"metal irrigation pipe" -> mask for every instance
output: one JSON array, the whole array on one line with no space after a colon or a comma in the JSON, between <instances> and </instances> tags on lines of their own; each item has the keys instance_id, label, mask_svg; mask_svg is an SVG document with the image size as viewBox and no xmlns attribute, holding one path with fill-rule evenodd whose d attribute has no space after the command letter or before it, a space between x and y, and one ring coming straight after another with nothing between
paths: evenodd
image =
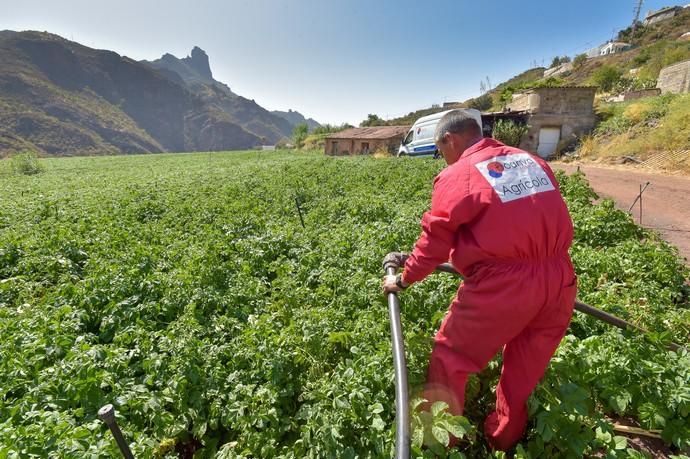
<instances>
[{"instance_id":1,"label":"metal irrigation pipe","mask_svg":"<svg viewBox=\"0 0 690 459\"><path fill-rule=\"evenodd\" d=\"M395 459L408 459L410 455L410 421L408 391L407 369L400 313L400 302L396 293L392 292L388 294L388 308L390 324L395 375L396 413L396 432ZM387 257L384 261L384 270L387 275L395 275L398 265Z\"/></svg>"},{"instance_id":2,"label":"metal irrigation pipe","mask_svg":"<svg viewBox=\"0 0 690 459\"><path fill-rule=\"evenodd\" d=\"M112 404L107 404L98 411L98 416L110 429L124 458L127 459L135 459L117 424L115 417L115 411Z\"/></svg>"}]
</instances>

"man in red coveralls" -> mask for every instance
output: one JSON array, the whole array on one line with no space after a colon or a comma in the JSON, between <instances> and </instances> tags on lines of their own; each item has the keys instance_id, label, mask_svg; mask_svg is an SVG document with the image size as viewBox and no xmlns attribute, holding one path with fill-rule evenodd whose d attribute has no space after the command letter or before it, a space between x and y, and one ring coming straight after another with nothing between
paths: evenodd
<instances>
[{"instance_id":1,"label":"man in red coveralls","mask_svg":"<svg viewBox=\"0 0 690 459\"><path fill-rule=\"evenodd\" d=\"M436 337L429 365L425 396L430 402L441 400L448 402L452 414L462 414L467 374L480 372L502 347L503 366L497 390L496 409L485 419L484 432L492 448L505 450L514 446L523 434L527 421L526 401L543 374L567 328L572 314L576 292L576 278L568 252L573 236L572 222L551 169L542 159L519 149L507 146L491 138L482 138L481 129L475 120L461 110L447 113L438 124L435 141L448 166L435 178L430 211L425 213L421 221L422 233L405 264L401 275L384 277L384 291L398 291L425 278L440 264L450 260L464 278Z\"/></svg>"}]
</instances>

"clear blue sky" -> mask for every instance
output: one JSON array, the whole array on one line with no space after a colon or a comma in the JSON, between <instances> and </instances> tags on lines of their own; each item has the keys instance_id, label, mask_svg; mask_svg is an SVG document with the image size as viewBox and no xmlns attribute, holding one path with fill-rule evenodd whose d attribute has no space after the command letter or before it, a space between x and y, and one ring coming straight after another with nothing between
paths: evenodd
<instances>
[{"instance_id":1,"label":"clear blue sky","mask_svg":"<svg viewBox=\"0 0 690 459\"><path fill-rule=\"evenodd\" d=\"M155 59L167 52L184 58L195 45L207 51L215 78L229 85L234 92L255 100L267 109L294 109L321 122L358 124L369 112L388 118L446 101L464 100L479 94L479 82L488 76L493 86L528 68L533 61L547 66L554 55L574 55L611 38L615 31L631 24L635 0L532 1L442 0L419 1L367 0L174 0L162 1L140 0L0 0L0 30L45 30L92 47L111 50L135 59ZM640 16L677 1L645 0Z\"/></svg>"}]
</instances>

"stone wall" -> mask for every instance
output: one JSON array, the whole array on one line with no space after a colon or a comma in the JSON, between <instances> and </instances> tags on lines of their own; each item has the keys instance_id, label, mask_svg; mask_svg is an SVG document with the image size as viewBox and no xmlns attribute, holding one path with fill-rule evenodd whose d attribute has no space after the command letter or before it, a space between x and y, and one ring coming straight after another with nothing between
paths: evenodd
<instances>
[{"instance_id":1,"label":"stone wall","mask_svg":"<svg viewBox=\"0 0 690 459\"><path fill-rule=\"evenodd\" d=\"M623 98L624 101L633 100L648 97L658 96L660 93L660 88L652 88L650 89L646 89L634 91L631 91L624 93Z\"/></svg>"},{"instance_id":2,"label":"stone wall","mask_svg":"<svg viewBox=\"0 0 690 459\"><path fill-rule=\"evenodd\" d=\"M561 88L536 88L524 93L514 95L512 101L507 107L513 111L527 111L531 113L550 114L575 114L588 115L593 112L593 104L596 88L591 87Z\"/></svg>"},{"instance_id":3,"label":"stone wall","mask_svg":"<svg viewBox=\"0 0 690 459\"><path fill-rule=\"evenodd\" d=\"M544 75L545 78L551 76L556 76L564 73L573 70L573 62L566 62L555 67L545 70Z\"/></svg>"},{"instance_id":4,"label":"stone wall","mask_svg":"<svg viewBox=\"0 0 690 459\"><path fill-rule=\"evenodd\" d=\"M393 138L385 139L345 139L329 138L325 140L325 155L333 155L340 156L349 155L370 154L380 149L385 150L392 154L396 154L404 136L400 135Z\"/></svg>"},{"instance_id":5,"label":"stone wall","mask_svg":"<svg viewBox=\"0 0 690 459\"><path fill-rule=\"evenodd\" d=\"M679 5L675 7L671 7L665 8L656 12L648 12L647 16L643 22L644 26L648 26L674 17L678 11L682 9Z\"/></svg>"},{"instance_id":6,"label":"stone wall","mask_svg":"<svg viewBox=\"0 0 690 459\"><path fill-rule=\"evenodd\" d=\"M587 115L593 113L593 106L594 96L596 89L592 88L539 88L536 91L539 96L539 105L533 111L534 113L553 114L570 114L568 115L580 114Z\"/></svg>"},{"instance_id":7,"label":"stone wall","mask_svg":"<svg viewBox=\"0 0 690 459\"><path fill-rule=\"evenodd\" d=\"M666 67L661 70L657 82L657 86L661 91L662 94L671 93L685 93L690 92L690 60L686 60Z\"/></svg>"},{"instance_id":8,"label":"stone wall","mask_svg":"<svg viewBox=\"0 0 690 459\"><path fill-rule=\"evenodd\" d=\"M538 105L538 96L530 91L526 93L521 93L513 94L512 101L508 104L508 108L512 111L530 111L532 107Z\"/></svg>"},{"instance_id":9,"label":"stone wall","mask_svg":"<svg viewBox=\"0 0 690 459\"><path fill-rule=\"evenodd\" d=\"M574 142L579 138L592 131L596 122L596 116L592 113L588 115L575 115L563 114L559 115L547 114L534 114L530 116L527 122L529 126L529 130L520 143L520 148L530 152L536 153L538 145L540 128L545 127L560 127L561 131L560 138L560 144L564 146Z\"/></svg>"},{"instance_id":10,"label":"stone wall","mask_svg":"<svg viewBox=\"0 0 690 459\"><path fill-rule=\"evenodd\" d=\"M596 121L593 105L596 88L592 87L578 87L556 88L536 88L521 94L515 94L512 101L508 106L511 111L525 111L529 113L527 123L530 127L528 132L521 141L520 148L536 153L538 146L540 129L549 127L560 129L560 141L559 145L564 146L574 142L580 137L590 132L594 128Z\"/></svg>"}]
</instances>

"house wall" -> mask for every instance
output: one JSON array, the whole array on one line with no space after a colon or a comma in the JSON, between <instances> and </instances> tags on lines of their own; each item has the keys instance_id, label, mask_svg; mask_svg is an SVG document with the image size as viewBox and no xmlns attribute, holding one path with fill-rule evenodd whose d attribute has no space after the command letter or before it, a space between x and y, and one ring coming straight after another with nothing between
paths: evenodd
<instances>
[{"instance_id":1,"label":"house wall","mask_svg":"<svg viewBox=\"0 0 690 459\"><path fill-rule=\"evenodd\" d=\"M538 88L526 93L517 95L513 97L513 101L507 107L514 111L528 111L532 113L547 114L569 114L588 115L592 114L595 88Z\"/></svg>"},{"instance_id":2,"label":"house wall","mask_svg":"<svg viewBox=\"0 0 690 459\"><path fill-rule=\"evenodd\" d=\"M668 19L669 19L675 16L680 7L677 9L670 9L670 10L660 14L656 14L650 17L648 17L642 22L646 26Z\"/></svg>"},{"instance_id":3,"label":"house wall","mask_svg":"<svg viewBox=\"0 0 690 459\"><path fill-rule=\"evenodd\" d=\"M368 153L370 154L380 149L384 149L392 154L396 154L404 135L399 135L388 139L341 139L327 138L325 144L325 154L338 156L351 155L368 154L364 151L363 144L368 143ZM333 150L333 142L338 142L337 153Z\"/></svg>"},{"instance_id":4,"label":"house wall","mask_svg":"<svg viewBox=\"0 0 690 459\"><path fill-rule=\"evenodd\" d=\"M582 88L537 88L525 94L517 95L509 105L510 110L527 110L529 114L527 124L531 127L520 143L520 148L536 153L539 140L539 133L542 127L560 127L560 144L565 145L574 141L579 137L590 132L595 127L596 117L593 110L593 104L596 88Z\"/></svg>"},{"instance_id":5,"label":"house wall","mask_svg":"<svg viewBox=\"0 0 690 459\"><path fill-rule=\"evenodd\" d=\"M526 93L514 94L511 101L508 105L508 108L512 111L530 111L532 107L538 106L538 95L530 92Z\"/></svg>"},{"instance_id":6,"label":"house wall","mask_svg":"<svg viewBox=\"0 0 690 459\"><path fill-rule=\"evenodd\" d=\"M535 113L544 114L553 114L588 115L593 113L593 104L596 88L571 88L567 89L555 88L541 88L535 91L539 97L537 106L531 110Z\"/></svg>"},{"instance_id":7,"label":"house wall","mask_svg":"<svg viewBox=\"0 0 690 459\"><path fill-rule=\"evenodd\" d=\"M657 82L657 86L661 91L662 94L669 93L683 93L690 92L690 60L688 60L663 68L660 72Z\"/></svg>"},{"instance_id":8,"label":"house wall","mask_svg":"<svg viewBox=\"0 0 690 459\"><path fill-rule=\"evenodd\" d=\"M603 56L618 53L625 51L631 47L630 45L617 43L610 43L601 48L600 55Z\"/></svg>"},{"instance_id":9,"label":"house wall","mask_svg":"<svg viewBox=\"0 0 690 459\"><path fill-rule=\"evenodd\" d=\"M566 114L534 114L530 116L527 122L530 127L527 133L523 138L519 147L530 152L536 153L538 145L539 136L539 132L542 127L560 127L561 131L560 139L560 143L565 145L575 141L578 138L592 131L596 122L596 117L593 112L588 115Z\"/></svg>"}]
</instances>

